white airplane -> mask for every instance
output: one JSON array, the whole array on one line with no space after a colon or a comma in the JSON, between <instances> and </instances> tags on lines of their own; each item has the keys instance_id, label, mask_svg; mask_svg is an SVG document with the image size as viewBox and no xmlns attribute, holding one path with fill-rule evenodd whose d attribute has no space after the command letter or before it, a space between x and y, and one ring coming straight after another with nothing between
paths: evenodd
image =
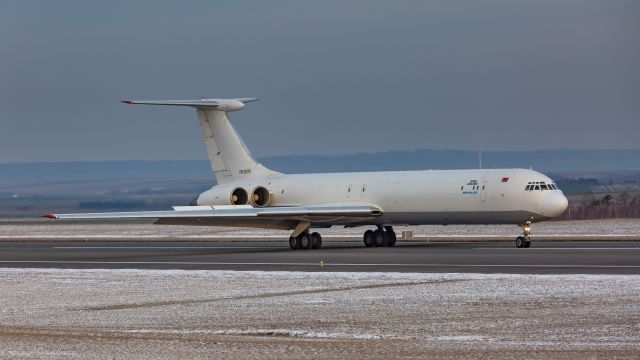
<instances>
[{"instance_id":1,"label":"white airplane","mask_svg":"<svg viewBox=\"0 0 640 360\"><path fill-rule=\"evenodd\" d=\"M348 227L375 226L376 230L366 230L363 235L365 247L393 247L397 241L393 226L432 224L516 224L522 227L523 235L516 237L517 248L530 247L530 224L562 215L569 202L550 178L536 171L524 169L486 169L367 172L310 174L283 174L269 169L257 162L252 156L230 122L228 113L243 109L247 103L257 100L253 98L223 99L148 101L124 100L127 104L182 106L192 107L196 109L206 148L217 182L211 189L199 195L194 206L174 206L173 210L161 211L59 214L48 214L43 216L55 219L98 219L153 218L160 224L227 226L251 227L292 230L289 240L290 249L319 249L322 245L321 234L309 230L337 225Z\"/></svg>"}]
</instances>

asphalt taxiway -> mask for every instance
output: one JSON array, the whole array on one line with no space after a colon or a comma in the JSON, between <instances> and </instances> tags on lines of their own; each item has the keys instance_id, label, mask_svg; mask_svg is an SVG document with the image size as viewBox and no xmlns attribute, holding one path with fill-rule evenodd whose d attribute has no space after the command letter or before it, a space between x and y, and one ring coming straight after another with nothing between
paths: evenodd
<instances>
[{"instance_id":1,"label":"asphalt taxiway","mask_svg":"<svg viewBox=\"0 0 640 360\"><path fill-rule=\"evenodd\" d=\"M287 271L404 272L561 274L640 274L640 241L634 241L564 241L534 242L530 249L518 249L511 243L439 243L403 242L392 248L365 248L361 242L328 242L319 250L290 250L286 241L280 242L166 242L135 241L118 242L87 242L50 241L46 242L0 242L0 268L58 268L197 269Z\"/></svg>"}]
</instances>

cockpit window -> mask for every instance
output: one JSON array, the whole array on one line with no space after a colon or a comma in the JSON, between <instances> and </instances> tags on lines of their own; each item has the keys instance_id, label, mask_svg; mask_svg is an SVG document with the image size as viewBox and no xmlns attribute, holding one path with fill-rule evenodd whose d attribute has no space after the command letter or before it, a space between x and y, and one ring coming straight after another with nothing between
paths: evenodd
<instances>
[{"instance_id":1,"label":"cockpit window","mask_svg":"<svg viewBox=\"0 0 640 360\"><path fill-rule=\"evenodd\" d=\"M534 182L533 181L526 184L525 191L534 191L536 190L541 191L550 190L548 191L555 190L561 190L553 183L547 183L543 181L540 181Z\"/></svg>"}]
</instances>

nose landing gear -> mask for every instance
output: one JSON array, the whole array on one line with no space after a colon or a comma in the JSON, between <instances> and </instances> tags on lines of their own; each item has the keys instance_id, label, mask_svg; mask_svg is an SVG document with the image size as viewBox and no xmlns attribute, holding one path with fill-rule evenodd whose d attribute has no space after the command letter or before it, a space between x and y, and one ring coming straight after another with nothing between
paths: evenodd
<instances>
[{"instance_id":1,"label":"nose landing gear","mask_svg":"<svg viewBox=\"0 0 640 360\"><path fill-rule=\"evenodd\" d=\"M363 240L366 247L394 247L396 243L397 238L392 226L383 226L379 225L377 230L373 231L368 229L364 234Z\"/></svg>"},{"instance_id":2,"label":"nose landing gear","mask_svg":"<svg viewBox=\"0 0 640 360\"><path fill-rule=\"evenodd\" d=\"M531 240L529 236L530 232L531 221L529 220L520 225L523 231L523 235L516 238L515 243L517 248L529 248L531 245Z\"/></svg>"}]
</instances>

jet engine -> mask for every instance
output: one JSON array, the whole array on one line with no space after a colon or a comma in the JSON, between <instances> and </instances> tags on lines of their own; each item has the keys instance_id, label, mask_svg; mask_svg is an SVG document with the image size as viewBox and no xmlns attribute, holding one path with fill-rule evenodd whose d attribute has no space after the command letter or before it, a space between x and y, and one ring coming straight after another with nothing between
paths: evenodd
<instances>
[{"instance_id":1,"label":"jet engine","mask_svg":"<svg viewBox=\"0 0 640 360\"><path fill-rule=\"evenodd\" d=\"M246 205L248 202L248 195L246 190L242 188L238 187L233 190L230 197L231 204L236 205Z\"/></svg>"},{"instance_id":2,"label":"jet engine","mask_svg":"<svg viewBox=\"0 0 640 360\"><path fill-rule=\"evenodd\" d=\"M269 191L265 188L261 186L258 186L252 191L251 200L254 205L258 207L263 207L267 206L270 202L271 198L271 195Z\"/></svg>"}]
</instances>

